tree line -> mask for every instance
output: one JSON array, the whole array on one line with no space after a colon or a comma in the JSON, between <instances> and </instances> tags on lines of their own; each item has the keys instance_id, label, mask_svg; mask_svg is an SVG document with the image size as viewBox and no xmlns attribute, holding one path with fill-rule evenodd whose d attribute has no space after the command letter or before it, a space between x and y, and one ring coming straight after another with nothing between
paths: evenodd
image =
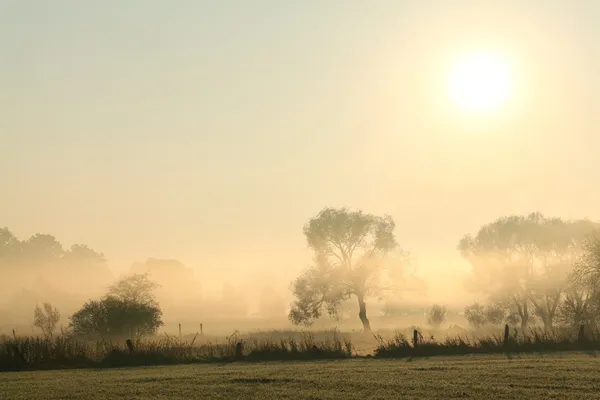
<instances>
[{"instance_id":1,"label":"tree line","mask_svg":"<svg viewBox=\"0 0 600 400\"><path fill-rule=\"evenodd\" d=\"M566 220L546 217L539 212L527 215L503 217L484 225L474 234L467 234L459 241L457 249L471 267L472 272L468 283L471 291L486 296L486 304L473 304L465 307L465 317L475 327L505 323L517 325L525 332L531 325L540 323L550 332L556 324L568 327L585 325L595 329L600 322L600 224L587 220ZM420 285L415 276L414 258L396 242L394 219L390 215L378 216L358 210L326 207L310 220L303 229L306 240L313 253L313 264L292 282L291 290L295 299L287 316L292 323L309 325L326 314L335 317L348 301L355 301L359 309L358 317L366 333L372 331L367 311L369 300L412 289ZM161 325L162 312L153 294L157 286L144 274L134 274L110 287L109 292L99 300L91 300L71 316L71 328L80 333L121 332L126 328L149 334ZM21 243L5 228L0 231L0 265L16 265L29 271L41 262L74 270L83 266L105 266L105 257L84 245L76 245L65 251L51 235L35 235ZM44 309L36 308L35 316L40 326L56 318L57 310L46 304ZM433 326L439 326L446 312L442 305L432 308L428 319Z\"/></svg>"},{"instance_id":2,"label":"tree line","mask_svg":"<svg viewBox=\"0 0 600 400\"><path fill-rule=\"evenodd\" d=\"M548 218L538 212L523 216L505 216L485 225L474 235L467 234L458 243L458 249L472 269L470 281L471 291L484 294L488 300L487 307L477 304L465 307L465 316L475 326L505 322L517 325L525 332L538 319L549 332L557 322L564 326L586 325L596 329L600 320L600 243L599 224L588 220L569 221L558 218ZM304 234L314 255L313 265L294 281L292 289L296 299L288 317L296 324L310 324L324 313L335 316L341 304L353 297L358 303L360 320L365 332L371 330L367 312L366 297L380 296L386 291L402 289L406 282L407 253L399 248L394 235L395 224L391 216L377 216L347 209L325 208L304 226ZM446 312L438 308L431 315L438 316L430 319L434 325L439 325L439 316Z\"/></svg>"}]
</instances>

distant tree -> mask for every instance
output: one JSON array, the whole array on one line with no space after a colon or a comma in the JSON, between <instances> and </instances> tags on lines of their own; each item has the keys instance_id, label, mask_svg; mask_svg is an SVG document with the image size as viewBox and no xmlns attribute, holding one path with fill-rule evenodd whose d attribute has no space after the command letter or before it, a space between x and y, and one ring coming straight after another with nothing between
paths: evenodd
<instances>
[{"instance_id":1,"label":"distant tree","mask_svg":"<svg viewBox=\"0 0 600 400\"><path fill-rule=\"evenodd\" d=\"M577 263L570 277L570 283L568 292L560 308L560 318L562 323L572 327L576 327L582 324L597 330L600 325L600 231L596 231L589 235L583 246L583 255Z\"/></svg>"},{"instance_id":2,"label":"distant tree","mask_svg":"<svg viewBox=\"0 0 600 400\"><path fill-rule=\"evenodd\" d=\"M123 278L109 287L109 296L135 303L143 304L156 305L157 303L154 292L160 285L154 282L149 279L148 273L142 274L134 274Z\"/></svg>"},{"instance_id":3,"label":"distant tree","mask_svg":"<svg viewBox=\"0 0 600 400\"><path fill-rule=\"evenodd\" d=\"M356 297L359 307L359 316L365 332L369 332L371 328L367 314L366 297L375 295L385 288L380 282L388 265L384 261L389 252L396 248L397 244L394 235L395 223L390 216L380 217L346 209L325 208L304 227L304 234L314 254L315 264L293 282L292 291L296 299L292 305L289 317L294 324L309 324L321 316L324 308L332 316L336 315L340 305L352 297Z\"/></svg>"},{"instance_id":4,"label":"distant tree","mask_svg":"<svg viewBox=\"0 0 600 400\"><path fill-rule=\"evenodd\" d=\"M100 337L105 338L123 338L132 335L142 335L155 333L159 327L163 325L162 318L162 313L158 305L147 302L143 303L129 299L107 296L101 300L87 302L81 309L71 316L70 328L74 334L90 338Z\"/></svg>"},{"instance_id":5,"label":"distant tree","mask_svg":"<svg viewBox=\"0 0 600 400\"><path fill-rule=\"evenodd\" d=\"M473 326L476 330L484 326L486 322L486 318L485 307L476 302L471 305L465 307L464 314L465 317L471 326Z\"/></svg>"},{"instance_id":6,"label":"distant tree","mask_svg":"<svg viewBox=\"0 0 600 400\"><path fill-rule=\"evenodd\" d=\"M464 257L471 263L473 270L473 278L479 288L491 296L499 299L509 312L518 314L522 330L526 331L534 315L539 316L547 330L551 330L558 306L568 285L568 276L581 252L581 246L584 239L597 225L589 221L566 221L556 218L547 218L539 213L533 213L526 216L514 216L504 217L482 227L475 237L468 235L461 240L458 247Z\"/></svg>"},{"instance_id":7,"label":"distant tree","mask_svg":"<svg viewBox=\"0 0 600 400\"><path fill-rule=\"evenodd\" d=\"M447 309L445 306L436 304L431 307L428 311L427 318L427 323L433 327L433 328L438 329L445 322L447 315Z\"/></svg>"},{"instance_id":8,"label":"distant tree","mask_svg":"<svg viewBox=\"0 0 600 400\"><path fill-rule=\"evenodd\" d=\"M64 250L62 245L54 236L47 234L39 234L39 233L32 236L27 240L22 243L22 249L23 255L31 265L38 268L48 266L52 267L56 265L64 255Z\"/></svg>"},{"instance_id":9,"label":"distant tree","mask_svg":"<svg viewBox=\"0 0 600 400\"><path fill-rule=\"evenodd\" d=\"M21 251L21 243L10 230L6 227L0 229L0 262L2 263L7 262L9 258L13 258L19 255Z\"/></svg>"},{"instance_id":10,"label":"distant tree","mask_svg":"<svg viewBox=\"0 0 600 400\"><path fill-rule=\"evenodd\" d=\"M43 309L38 306L37 305L34 311L34 326L41 329L45 337L51 337L56 328L56 326L60 319L60 313L58 309L54 307L49 303L43 303Z\"/></svg>"},{"instance_id":11,"label":"distant tree","mask_svg":"<svg viewBox=\"0 0 600 400\"><path fill-rule=\"evenodd\" d=\"M69 250L64 253L65 264L86 268L100 268L105 267L107 261L105 257L102 253L99 253L85 245L79 244L74 244Z\"/></svg>"},{"instance_id":12,"label":"distant tree","mask_svg":"<svg viewBox=\"0 0 600 400\"><path fill-rule=\"evenodd\" d=\"M501 307L497 305L491 305L486 307L485 312L485 320L487 324L494 325L499 325L503 323L505 318L505 310Z\"/></svg>"}]
</instances>

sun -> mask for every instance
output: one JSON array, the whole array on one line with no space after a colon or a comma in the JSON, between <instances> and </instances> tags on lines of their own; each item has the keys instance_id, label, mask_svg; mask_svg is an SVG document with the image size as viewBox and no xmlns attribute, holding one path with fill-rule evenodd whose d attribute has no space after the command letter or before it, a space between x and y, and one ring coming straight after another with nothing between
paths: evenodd
<instances>
[{"instance_id":1,"label":"sun","mask_svg":"<svg viewBox=\"0 0 600 400\"><path fill-rule=\"evenodd\" d=\"M461 110L476 113L489 113L502 107L512 97L514 82L513 75L510 64L507 59L500 54L486 51L479 51L467 54L458 60L451 69L448 78L448 93L453 103Z\"/></svg>"}]
</instances>

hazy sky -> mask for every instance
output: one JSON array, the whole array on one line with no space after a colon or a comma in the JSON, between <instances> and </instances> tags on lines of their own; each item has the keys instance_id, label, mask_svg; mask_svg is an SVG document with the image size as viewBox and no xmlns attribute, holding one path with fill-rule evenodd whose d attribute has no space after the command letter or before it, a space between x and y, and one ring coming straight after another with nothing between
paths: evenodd
<instances>
[{"instance_id":1,"label":"hazy sky","mask_svg":"<svg viewBox=\"0 0 600 400\"><path fill-rule=\"evenodd\" d=\"M214 271L240 278L280 266L284 276L296 274L308 260L301 226L324 206L346 206L395 217L400 242L420 258L423 272L450 275L460 268L456 245L461 236L504 214L540 211L553 216L600 218L600 23L600 2L596 1L329 1L166 1L0 0L0 226L7 226L23 239L36 232L54 233L65 245L83 242L106 254L116 271L148 257L174 257L199 270ZM457 113L447 101L445 77L454 59L473 48L501 51L514 66L517 89L505 112L489 117Z\"/></svg>"}]
</instances>

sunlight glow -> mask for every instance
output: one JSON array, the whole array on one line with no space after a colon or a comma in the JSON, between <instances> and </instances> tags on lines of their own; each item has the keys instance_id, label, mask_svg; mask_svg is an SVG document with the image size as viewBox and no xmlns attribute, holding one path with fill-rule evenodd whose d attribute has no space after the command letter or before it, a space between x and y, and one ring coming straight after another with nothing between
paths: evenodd
<instances>
[{"instance_id":1,"label":"sunlight glow","mask_svg":"<svg viewBox=\"0 0 600 400\"><path fill-rule=\"evenodd\" d=\"M457 107L464 111L479 113L485 113L496 110L506 103L512 95L514 82L512 71L508 62L502 55L490 52L481 51L468 54L456 62L450 72L448 82L448 90L450 98Z\"/></svg>"}]
</instances>

